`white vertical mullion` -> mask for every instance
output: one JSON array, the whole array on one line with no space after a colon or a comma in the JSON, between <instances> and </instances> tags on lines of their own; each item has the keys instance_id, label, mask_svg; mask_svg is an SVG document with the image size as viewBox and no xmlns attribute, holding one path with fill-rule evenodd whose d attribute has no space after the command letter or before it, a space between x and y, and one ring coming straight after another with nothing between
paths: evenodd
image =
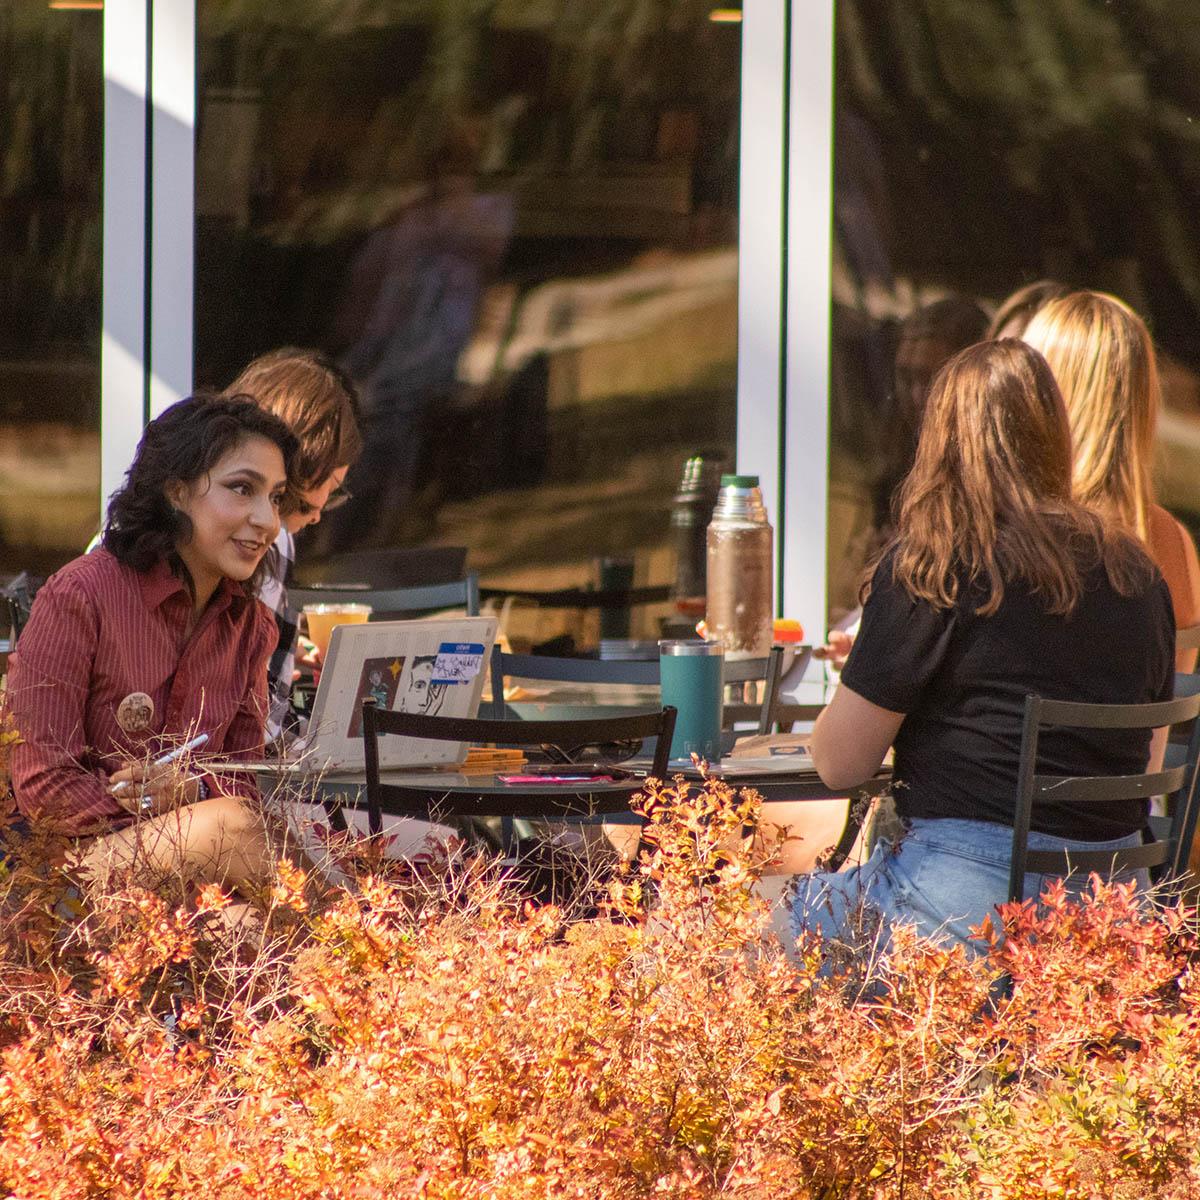
<instances>
[{"instance_id":1,"label":"white vertical mullion","mask_svg":"<svg viewBox=\"0 0 1200 1200\"><path fill-rule=\"evenodd\" d=\"M147 37L147 0L107 0L104 11L104 75L103 263L101 375L101 510L127 470L143 426L145 386L145 232Z\"/></svg>"},{"instance_id":2,"label":"white vertical mullion","mask_svg":"<svg viewBox=\"0 0 1200 1200\"><path fill-rule=\"evenodd\" d=\"M737 470L757 474L780 545L783 491L781 471L780 421L783 327L784 190L787 29L786 0L748 0L743 9L742 38L739 212L739 298L737 412Z\"/></svg>"},{"instance_id":3,"label":"white vertical mullion","mask_svg":"<svg viewBox=\"0 0 1200 1200\"><path fill-rule=\"evenodd\" d=\"M783 564L784 607L787 614L801 620L811 640L823 637L827 620L827 571L831 254L832 245L834 0L805 0L792 8L788 169L788 202L786 380L784 451L784 523L786 531Z\"/></svg>"},{"instance_id":4,"label":"white vertical mullion","mask_svg":"<svg viewBox=\"0 0 1200 1200\"><path fill-rule=\"evenodd\" d=\"M162 0L154 6L152 28L151 225L150 416L154 416L192 390L194 257L194 136L196 97L196 0Z\"/></svg>"}]
</instances>

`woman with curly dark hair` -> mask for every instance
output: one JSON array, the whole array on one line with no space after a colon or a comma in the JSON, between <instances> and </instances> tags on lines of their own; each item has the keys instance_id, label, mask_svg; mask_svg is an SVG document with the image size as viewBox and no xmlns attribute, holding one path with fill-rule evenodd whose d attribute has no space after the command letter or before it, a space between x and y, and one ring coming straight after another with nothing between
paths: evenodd
<instances>
[{"instance_id":1,"label":"woman with curly dark hair","mask_svg":"<svg viewBox=\"0 0 1200 1200\"><path fill-rule=\"evenodd\" d=\"M251 775L208 773L186 754L167 764L157 760L202 736L205 756L258 758L263 753L267 662L277 637L273 619L254 594L266 554L278 531L297 441L282 422L247 399L200 395L177 403L148 425L123 485L111 498L102 545L59 570L40 591L9 671L9 702L23 740L12 756L12 777L18 808L32 822L51 823L78 841L82 866L93 875L108 863L135 864L150 878L174 874L236 888L263 876L270 854Z\"/></svg>"}]
</instances>

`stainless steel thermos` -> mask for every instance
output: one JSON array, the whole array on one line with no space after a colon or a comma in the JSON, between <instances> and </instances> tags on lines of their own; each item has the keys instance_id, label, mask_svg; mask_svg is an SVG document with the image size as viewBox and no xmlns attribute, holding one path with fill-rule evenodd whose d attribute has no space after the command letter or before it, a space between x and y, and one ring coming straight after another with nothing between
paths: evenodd
<instances>
[{"instance_id":1,"label":"stainless steel thermos","mask_svg":"<svg viewBox=\"0 0 1200 1200\"><path fill-rule=\"evenodd\" d=\"M757 475L722 475L717 502L707 532L706 636L721 641L727 658L756 658L768 656L773 642L773 599L772 588L773 532L767 518Z\"/></svg>"}]
</instances>

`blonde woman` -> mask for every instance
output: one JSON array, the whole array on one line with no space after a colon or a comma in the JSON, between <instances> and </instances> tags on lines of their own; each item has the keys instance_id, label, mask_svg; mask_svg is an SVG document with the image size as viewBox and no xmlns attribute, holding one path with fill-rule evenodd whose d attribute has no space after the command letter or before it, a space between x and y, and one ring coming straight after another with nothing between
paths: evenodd
<instances>
[{"instance_id":1,"label":"blonde woman","mask_svg":"<svg viewBox=\"0 0 1200 1200\"><path fill-rule=\"evenodd\" d=\"M1119 299L1095 292L1079 292L1049 302L1033 316L1022 338L1045 356L1055 375L1068 410L1073 444L1073 488L1076 499L1139 537L1168 582L1177 629L1200 623L1200 559L1189 531L1154 501L1152 470L1160 390L1152 339L1143 321ZM1196 651L1181 651L1176 659L1179 670L1193 670Z\"/></svg>"}]
</instances>

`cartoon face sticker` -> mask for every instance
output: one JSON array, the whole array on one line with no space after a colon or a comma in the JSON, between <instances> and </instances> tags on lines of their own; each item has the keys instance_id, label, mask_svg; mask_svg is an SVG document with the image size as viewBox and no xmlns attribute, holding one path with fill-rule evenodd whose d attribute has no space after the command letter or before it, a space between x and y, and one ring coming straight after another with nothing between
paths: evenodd
<instances>
[{"instance_id":1,"label":"cartoon face sticker","mask_svg":"<svg viewBox=\"0 0 1200 1200\"><path fill-rule=\"evenodd\" d=\"M407 688L401 700L400 711L408 713L419 713L427 715L437 715L443 706L448 684L433 682L434 667L437 659L437 655L414 656Z\"/></svg>"},{"instance_id":2,"label":"cartoon face sticker","mask_svg":"<svg viewBox=\"0 0 1200 1200\"><path fill-rule=\"evenodd\" d=\"M118 724L125 733L131 735L143 733L149 730L153 723L155 708L152 698L144 692L134 692L126 696L119 704L116 715Z\"/></svg>"}]
</instances>

